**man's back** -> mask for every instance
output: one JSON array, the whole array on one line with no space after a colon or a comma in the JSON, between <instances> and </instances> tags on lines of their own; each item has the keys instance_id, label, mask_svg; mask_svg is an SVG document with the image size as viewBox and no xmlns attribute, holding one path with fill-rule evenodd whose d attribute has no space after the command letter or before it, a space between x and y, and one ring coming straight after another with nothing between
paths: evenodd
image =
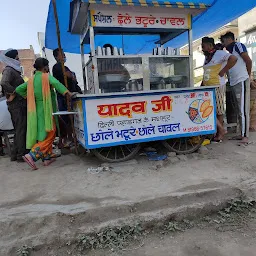
<instances>
[{"instance_id":1,"label":"man's back","mask_svg":"<svg viewBox=\"0 0 256 256\"><path fill-rule=\"evenodd\" d=\"M8 66L4 69L1 82L1 84L3 92L7 97L8 99L8 94L13 93L13 92L20 84L24 83L24 81L20 73L11 67ZM22 96L17 95L14 99L13 101L7 103L11 109L15 108L26 107L26 100L21 97Z\"/></svg>"},{"instance_id":2,"label":"man's back","mask_svg":"<svg viewBox=\"0 0 256 256\"><path fill-rule=\"evenodd\" d=\"M242 53L247 52L247 50L245 46L242 44L237 42L231 45L229 51L232 55L233 55L237 57L237 62L234 67L233 67L229 70L229 74L230 84L232 86L237 84L248 79L249 77L248 72L246 66L246 64L241 56Z\"/></svg>"},{"instance_id":3,"label":"man's back","mask_svg":"<svg viewBox=\"0 0 256 256\"><path fill-rule=\"evenodd\" d=\"M65 84L64 81L64 76L62 70L62 66L60 62L58 62L53 66L52 73L53 75L57 80L63 84ZM68 71L70 70L65 66L65 70ZM68 86L70 82L69 80L70 80L68 77Z\"/></svg>"}]
</instances>

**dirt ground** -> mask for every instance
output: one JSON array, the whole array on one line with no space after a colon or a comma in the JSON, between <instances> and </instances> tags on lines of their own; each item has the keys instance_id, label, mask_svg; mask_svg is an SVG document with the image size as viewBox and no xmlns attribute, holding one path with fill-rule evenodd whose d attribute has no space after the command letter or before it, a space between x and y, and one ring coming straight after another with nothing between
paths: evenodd
<instances>
[{"instance_id":1,"label":"dirt ground","mask_svg":"<svg viewBox=\"0 0 256 256\"><path fill-rule=\"evenodd\" d=\"M48 248L38 251L31 251L31 256L66 256L70 255L75 256L148 256L236 256L256 256L256 247L255 243L256 235L256 210L254 201L254 205L251 209L244 208L237 211L237 209L227 212L228 207L218 213L197 219L188 220L188 219L177 222L171 222L161 226L152 228L143 232L123 247L115 247L110 243L109 248L102 250L97 249L93 250L85 250L79 253L79 247L73 247L69 245L54 251Z\"/></svg>"},{"instance_id":2,"label":"dirt ground","mask_svg":"<svg viewBox=\"0 0 256 256\"><path fill-rule=\"evenodd\" d=\"M67 229L63 229L64 224L57 220L58 216L90 212L88 219L95 217L93 212L114 205L113 212L107 212L105 218L109 218L117 212L119 206L134 203L139 205L141 201L152 200L175 194L206 190L218 187L235 187L241 189L248 197L255 198L256 186L255 174L256 170L256 143L256 133L251 138L253 143L245 148L237 146L236 142L227 140L223 143L208 146L209 155L191 155L186 159L181 160L173 164L169 161L163 162L151 162L144 156L139 156L135 162L115 166L111 171L96 173L89 172L88 168L101 165L95 157L89 156L78 157L73 155L62 156L52 166L42 167L37 171L31 172L26 164L11 163L7 157L0 158L0 256L16 256L14 250L7 254L5 250L27 243L31 245L49 243L53 234L59 234L59 238L71 235L72 220L68 219L69 225ZM133 251L121 251L125 255L193 255L198 256L205 255L210 256L215 255L255 255L249 253L253 248L253 232L248 230L249 237L245 236L240 232L231 232L237 240L232 240L231 234L215 232L212 228L202 229L196 228L177 235L177 242L169 237L159 238L155 236L146 238L144 246ZM55 255L66 256L57 252L49 254L32 254L35 255ZM84 223L76 223L75 229L79 230ZM228 254L226 245L232 251ZM219 254L213 254L216 248ZM204 251L210 249L209 255ZM102 253L97 255L111 255ZM187 249L191 250L191 254L188 253ZM248 249L248 253L242 251ZM233 244L237 241L237 245Z\"/></svg>"},{"instance_id":3,"label":"dirt ground","mask_svg":"<svg viewBox=\"0 0 256 256\"><path fill-rule=\"evenodd\" d=\"M26 164L11 163L8 158L0 158L0 219L8 218L14 214L15 216L42 215L60 211L68 213L82 210L83 208L87 210L112 204L119 204L139 201L166 195L174 192L202 188L207 188L213 184L225 184L253 190L255 184L256 160L256 144L251 144L245 148L236 146L235 142L226 141L225 143L209 146L209 155L205 156L196 156L196 158L189 156L187 161L180 161L174 164L168 162L160 168L155 167L160 163L149 161L144 157L138 157L137 162L126 165L125 163L116 167L111 171L94 174L86 170L91 167L96 167L101 164L94 156L88 156L80 158L74 155L69 155L59 158L53 165L46 167L39 165L40 170L32 172Z\"/></svg>"},{"instance_id":4,"label":"dirt ground","mask_svg":"<svg viewBox=\"0 0 256 256\"><path fill-rule=\"evenodd\" d=\"M162 234L158 232L151 234L145 238L142 238L138 243L129 245L127 248L114 252L110 250L100 251L96 251L83 255L94 256L143 256L231 256L256 256L256 246L255 242L256 236L256 217L255 213L250 216L244 217L242 222L240 219L226 223L215 224L210 223L200 222L196 223L194 227L183 232L170 232L166 234Z\"/></svg>"}]
</instances>

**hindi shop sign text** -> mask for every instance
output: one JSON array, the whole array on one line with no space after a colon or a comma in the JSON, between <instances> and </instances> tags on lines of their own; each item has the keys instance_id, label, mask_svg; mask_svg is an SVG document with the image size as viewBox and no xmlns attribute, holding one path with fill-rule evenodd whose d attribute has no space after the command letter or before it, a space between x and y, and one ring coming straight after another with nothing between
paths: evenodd
<instances>
[{"instance_id":1,"label":"hindi shop sign text","mask_svg":"<svg viewBox=\"0 0 256 256\"><path fill-rule=\"evenodd\" d=\"M87 148L95 148L125 144L181 137L215 133L216 124L215 115L215 109L214 94L213 90L200 90L193 92L164 93L156 95L133 95L133 97L120 97L92 99L85 99L84 103L85 105L86 115L85 126L86 124L85 139Z\"/></svg>"},{"instance_id":2,"label":"hindi shop sign text","mask_svg":"<svg viewBox=\"0 0 256 256\"><path fill-rule=\"evenodd\" d=\"M185 14L179 14L171 13L167 14L163 13L152 13L144 14L146 13L133 12L121 10L120 11L114 10L91 10L91 22L92 26L97 27L112 27L135 28L151 28L174 29L188 29L190 25L189 26L191 17Z\"/></svg>"}]
</instances>

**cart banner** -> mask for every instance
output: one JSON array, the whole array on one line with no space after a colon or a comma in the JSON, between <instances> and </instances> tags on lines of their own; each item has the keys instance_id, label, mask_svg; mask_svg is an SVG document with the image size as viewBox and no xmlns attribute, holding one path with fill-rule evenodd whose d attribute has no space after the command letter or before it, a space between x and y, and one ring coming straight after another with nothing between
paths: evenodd
<instances>
[{"instance_id":1,"label":"cart banner","mask_svg":"<svg viewBox=\"0 0 256 256\"><path fill-rule=\"evenodd\" d=\"M216 131L216 110L215 93L214 89L203 90L189 90L186 92L162 92L130 95L126 96L120 95L96 98L83 98L85 114L85 131L84 131L86 146L88 149L127 144L183 137L195 136L209 134L214 134Z\"/></svg>"},{"instance_id":2,"label":"cart banner","mask_svg":"<svg viewBox=\"0 0 256 256\"><path fill-rule=\"evenodd\" d=\"M134 28L143 28L148 29L152 28L157 29L155 28L166 29L189 29L191 24L191 16L186 14L177 13L173 12L173 13L169 12L167 13L161 12L143 13L131 11L130 9L124 10L124 12L122 9L118 11L116 10L90 10L91 22L91 26L96 27Z\"/></svg>"}]
</instances>

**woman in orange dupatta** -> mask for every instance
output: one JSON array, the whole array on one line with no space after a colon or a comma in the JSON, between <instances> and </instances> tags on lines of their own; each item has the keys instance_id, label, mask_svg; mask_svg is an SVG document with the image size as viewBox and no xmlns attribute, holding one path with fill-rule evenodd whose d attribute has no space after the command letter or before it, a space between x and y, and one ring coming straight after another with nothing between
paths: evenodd
<instances>
[{"instance_id":1,"label":"woman in orange dupatta","mask_svg":"<svg viewBox=\"0 0 256 256\"><path fill-rule=\"evenodd\" d=\"M38 169L34 163L40 159L43 161L44 166L47 166L53 162L56 158L52 158L52 147L56 134L56 129L58 126L58 122L57 118L54 118L52 114L57 111L56 96L54 89L56 89L59 93L63 95L67 94L71 97L71 94L64 85L62 85L59 81L49 74L49 61L43 58L38 58L35 62L34 67L36 70L35 74L28 82L23 84L16 88L16 93L27 99L28 110L27 117L27 132L26 145L30 152L23 157L24 161L28 163L30 167L34 170Z\"/></svg>"}]
</instances>

